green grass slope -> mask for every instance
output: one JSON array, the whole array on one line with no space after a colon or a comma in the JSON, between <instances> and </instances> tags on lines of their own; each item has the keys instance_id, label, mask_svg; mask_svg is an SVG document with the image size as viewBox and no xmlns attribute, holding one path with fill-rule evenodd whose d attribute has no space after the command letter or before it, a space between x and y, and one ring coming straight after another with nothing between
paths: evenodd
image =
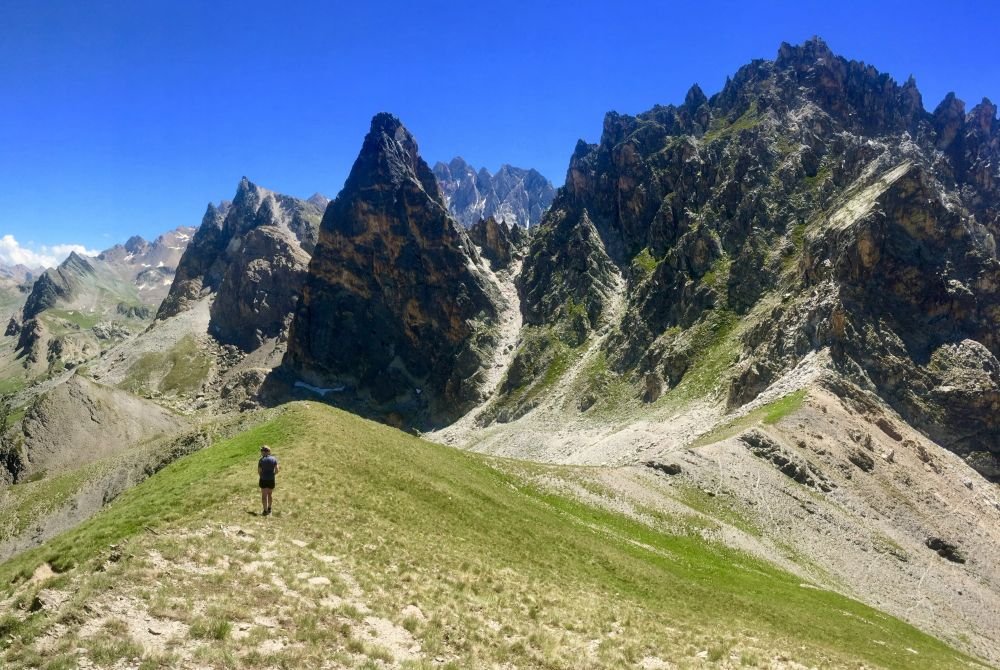
<instances>
[{"instance_id":1,"label":"green grass slope","mask_svg":"<svg viewBox=\"0 0 1000 670\"><path fill-rule=\"evenodd\" d=\"M0 567L0 667L70 668L82 663L103 667L615 668L619 667L780 666L931 668L975 666L975 662L906 624L843 596L800 584L800 580L744 554L707 543L696 536L671 534L531 485L539 477L561 478L561 469L498 461L433 444L315 403L297 403L270 422L177 461L123 495L90 521ZM273 517L259 517L254 463L261 443L271 444L282 463Z\"/></svg>"}]
</instances>

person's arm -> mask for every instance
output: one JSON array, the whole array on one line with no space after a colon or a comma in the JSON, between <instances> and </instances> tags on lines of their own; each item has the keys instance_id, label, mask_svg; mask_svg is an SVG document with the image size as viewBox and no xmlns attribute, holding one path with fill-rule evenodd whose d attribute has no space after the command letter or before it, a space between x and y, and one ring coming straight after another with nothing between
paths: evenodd
<instances>
[{"instance_id":1,"label":"person's arm","mask_svg":"<svg viewBox=\"0 0 1000 670\"><path fill-rule=\"evenodd\" d=\"M275 463L274 472L276 476L280 470L280 464L276 459Z\"/></svg>"},{"instance_id":2,"label":"person's arm","mask_svg":"<svg viewBox=\"0 0 1000 670\"><path fill-rule=\"evenodd\" d=\"M259 476L262 475L262 467L258 461L258 474Z\"/></svg>"}]
</instances>

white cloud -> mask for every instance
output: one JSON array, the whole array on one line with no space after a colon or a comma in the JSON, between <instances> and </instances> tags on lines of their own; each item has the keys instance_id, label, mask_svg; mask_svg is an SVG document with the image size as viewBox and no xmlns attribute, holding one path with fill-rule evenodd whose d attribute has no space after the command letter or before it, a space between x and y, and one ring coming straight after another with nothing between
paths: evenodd
<instances>
[{"instance_id":1,"label":"white cloud","mask_svg":"<svg viewBox=\"0 0 1000 670\"><path fill-rule=\"evenodd\" d=\"M11 265L21 264L32 268L43 267L54 267L64 260L70 253L74 251L82 255L95 256L101 252L94 250L88 250L85 246L77 244L69 244L43 245L37 250L21 245L12 235L8 234L0 237L0 263Z\"/></svg>"}]
</instances>

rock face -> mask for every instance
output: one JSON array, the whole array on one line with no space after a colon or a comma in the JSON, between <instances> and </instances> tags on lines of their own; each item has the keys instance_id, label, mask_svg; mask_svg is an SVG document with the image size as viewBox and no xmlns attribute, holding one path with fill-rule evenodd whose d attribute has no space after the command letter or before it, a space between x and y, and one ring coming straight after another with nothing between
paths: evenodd
<instances>
[{"instance_id":1,"label":"rock face","mask_svg":"<svg viewBox=\"0 0 1000 670\"><path fill-rule=\"evenodd\" d=\"M33 473L54 474L107 457L124 448L155 436L173 433L184 427L185 423L167 409L119 390L95 384L74 374L66 381L36 399L29 408L21 425L23 458L18 462L17 471L10 473L15 481Z\"/></svg>"},{"instance_id":2,"label":"rock face","mask_svg":"<svg viewBox=\"0 0 1000 670\"><path fill-rule=\"evenodd\" d=\"M25 321L32 319L45 310L54 307L61 301L68 301L84 286L88 279L96 276L97 271L92 263L86 258L72 251L67 259L54 269L46 270L36 281L23 309L23 314Z\"/></svg>"},{"instance_id":3,"label":"rock face","mask_svg":"<svg viewBox=\"0 0 1000 670\"><path fill-rule=\"evenodd\" d=\"M139 302L152 310L156 309L168 293L178 264L195 231L192 227L182 226L161 235L151 242L147 241L139 236L133 236L122 245L116 245L98 255L96 261L105 264L112 272L124 281L134 285L138 293Z\"/></svg>"},{"instance_id":4,"label":"rock face","mask_svg":"<svg viewBox=\"0 0 1000 670\"><path fill-rule=\"evenodd\" d=\"M193 301L205 295L214 294L210 332L222 343L235 345L246 351L255 350L264 340L285 334L303 285L310 256L316 244L322 210L319 205L323 200L318 195L306 201L275 193L255 185L244 178L240 183L233 201L218 207L210 204L202 221L179 265L170 293L159 308L157 319L164 319L180 313Z\"/></svg>"},{"instance_id":5,"label":"rock face","mask_svg":"<svg viewBox=\"0 0 1000 670\"><path fill-rule=\"evenodd\" d=\"M503 220L499 223L492 217L480 221L468 229L468 235L474 244L480 247L483 256L490 261L493 270L507 269L514 260L522 256L527 238L522 228L516 226L510 227Z\"/></svg>"},{"instance_id":6,"label":"rock face","mask_svg":"<svg viewBox=\"0 0 1000 670\"><path fill-rule=\"evenodd\" d=\"M477 171L460 157L456 157L447 164L438 162L433 169L448 207L456 219L465 227L471 227L481 220L491 218L505 222L510 226L520 226L526 228L537 225L548 208L555 194L555 189L552 184L534 169L526 169L503 165L495 175L484 168Z\"/></svg>"},{"instance_id":7,"label":"rock face","mask_svg":"<svg viewBox=\"0 0 1000 670\"><path fill-rule=\"evenodd\" d=\"M326 210L304 290L294 321L285 362L285 370L319 387L346 384L350 392L381 415L395 414L407 422L424 423L454 417L478 399L483 367L496 338L493 330L501 298L482 270L482 263L466 234L448 212L433 174L418 154L415 140L393 115L376 115L344 188Z\"/></svg>"},{"instance_id":8,"label":"rock face","mask_svg":"<svg viewBox=\"0 0 1000 670\"><path fill-rule=\"evenodd\" d=\"M532 241L519 282L525 322L538 332L556 327L564 346L586 341L598 326L602 314L617 321L602 346L611 370L631 381L645 401L675 387L710 354L721 363L718 384L731 407L748 402L810 353L828 349L835 371L857 388L875 391L906 418L990 477L997 478L1000 449L1000 294L1000 272L995 237L1000 230L1000 127L995 106L986 99L967 113L964 104L950 95L931 113L926 112L913 79L900 85L870 66L835 56L820 39L798 46L782 45L775 61L756 61L740 69L711 100L695 85L680 106L657 107L636 117L608 113L599 145L577 144L566 179ZM609 310L618 274L626 281L621 316ZM544 374L547 368L522 361L517 370ZM534 338L532 358L544 361Z\"/></svg>"}]
</instances>

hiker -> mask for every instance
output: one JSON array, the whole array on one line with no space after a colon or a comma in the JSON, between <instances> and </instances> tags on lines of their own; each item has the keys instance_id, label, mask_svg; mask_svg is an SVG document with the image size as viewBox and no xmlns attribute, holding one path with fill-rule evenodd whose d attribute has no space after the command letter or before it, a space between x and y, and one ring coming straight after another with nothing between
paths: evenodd
<instances>
[{"instance_id":1,"label":"hiker","mask_svg":"<svg viewBox=\"0 0 1000 670\"><path fill-rule=\"evenodd\" d=\"M275 487L275 477L279 470L279 466L278 459L271 455L271 451L269 445L264 445L260 448L261 456L258 462L259 486L261 490L261 497L263 509L262 515L269 515L271 512L272 498L272 492Z\"/></svg>"}]
</instances>

